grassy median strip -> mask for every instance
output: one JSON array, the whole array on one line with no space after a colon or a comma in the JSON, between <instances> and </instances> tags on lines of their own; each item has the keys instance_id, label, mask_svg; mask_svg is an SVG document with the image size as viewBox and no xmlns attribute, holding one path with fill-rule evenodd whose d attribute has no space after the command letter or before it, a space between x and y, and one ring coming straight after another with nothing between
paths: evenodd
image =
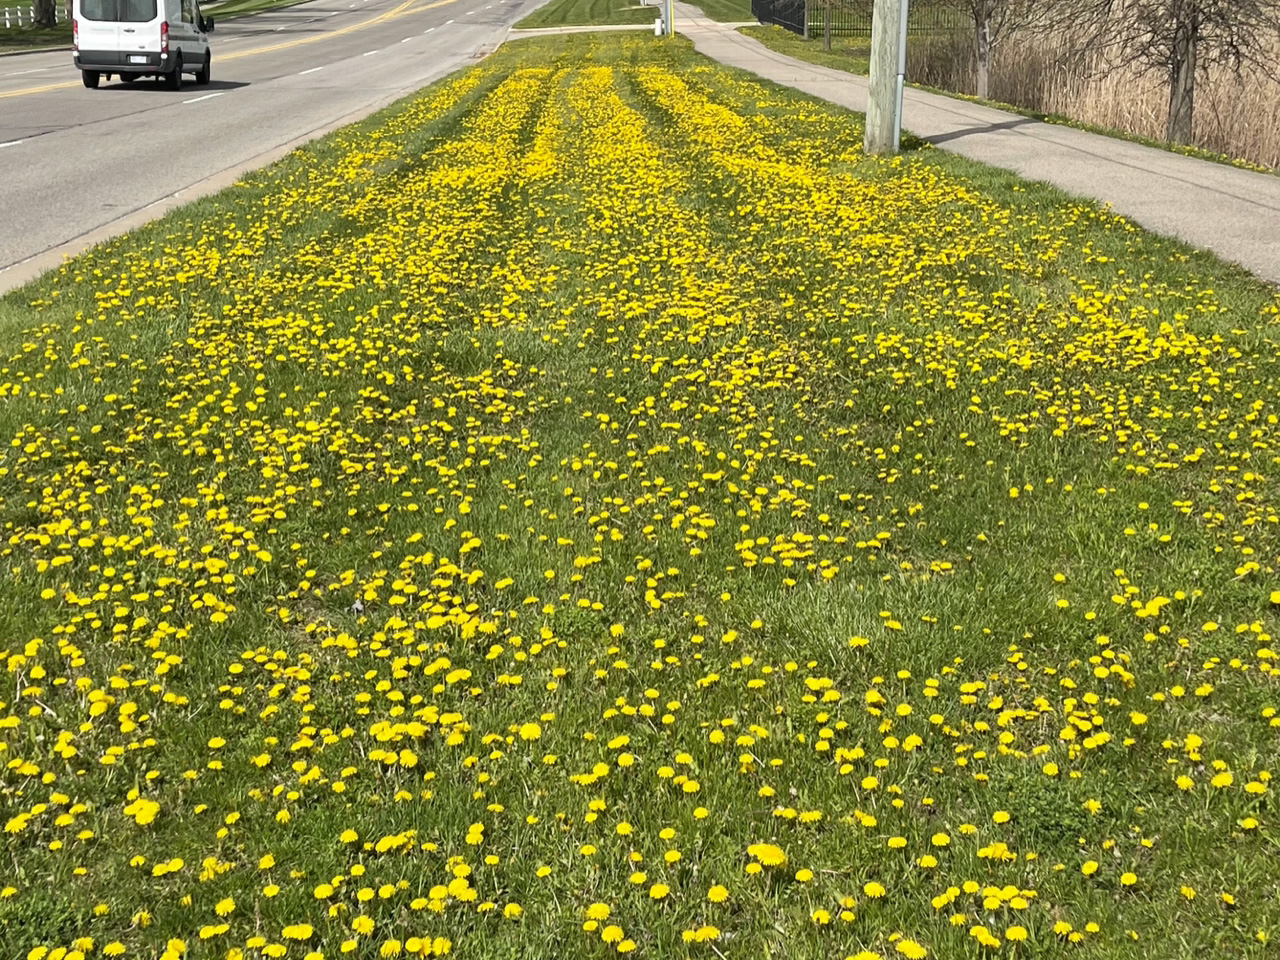
<instances>
[{"instance_id":1,"label":"grassy median strip","mask_svg":"<svg viewBox=\"0 0 1280 960\"><path fill-rule=\"evenodd\" d=\"M1253 955L1275 934L1276 578L1279 299L1239 272L1060 193L926 149L889 161L861 156L862 118L703 61L683 39L584 35L511 43L481 64L134 234L114 240L0 301L0 541L4 859L0 871L0 956L50 960L93 957L695 956L884 957Z\"/></svg>"},{"instance_id":2,"label":"grassy median strip","mask_svg":"<svg viewBox=\"0 0 1280 960\"><path fill-rule=\"evenodd\" d=\"M695 5L707 18L721 22L752 22L757 18L752 14L750 0L700 0Z\"/></svg>"},{"instance_id":3,"label":"grassy median strip","mask_svg":"<svg viewBox=\"0 0 1280 960\"><path fill-rule=\"evenodd\" d=\"M651 22L661 14L661 8L657 3L645 5L636 0L552 0L515 24L517 29L526 29L563 26L634 24Z\"/></svg>"},{"instance_id":4,"label":"grassy median strip","mask_svg":"<svg viewBox=\"0 0 1280 960\"><path fill-rule=\"evenodd\" d=\"M665 2L654 0L647 5L631 0L553 0L519 22L516 28L523 29L569 25L597 25L647 23L664 14ZM699 6L705 16L713 20L724 22L744 22L753 20L749 0L705 0Z\"/></svg>"}]
</instances>

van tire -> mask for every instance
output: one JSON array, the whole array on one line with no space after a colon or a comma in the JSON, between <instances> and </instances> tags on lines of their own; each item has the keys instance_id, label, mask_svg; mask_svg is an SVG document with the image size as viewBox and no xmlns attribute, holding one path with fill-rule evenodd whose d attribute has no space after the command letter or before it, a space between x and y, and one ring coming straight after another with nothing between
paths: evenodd
<instances>
[{"instance_id":1,"label":"van tire","mask_svg":"<svg viewBox=\"0 0 1280 960\"><path fill-rule=\"evenodd\" d=\"M197 85L209 85L211 78L211 52L206 52L202 68L196 73L195 77Z\"/></svg>"},{"instance_id":2,"label":"van tire","mask_svg":"<svg viewBox=\"0 0 1280 960\"><path fill-rule=\"evenodd\" d=\"M125 83L131 83L137 79L138 74L126 73L122 73L120 76L121 81Z\"/></svg>"},{"instance_id":3,"label":"van tire","mask_svg":"<svg viewBox=\"0 0 1280 960\"><path fill-rule=\"evenodd\" d=\"M82 80L84 87L91 89L97 89L100 82L101 76L99 71L89 70L82 70Z\"/></svg>"},{"instance_id":4,"label":"van tire","mask_svg":"<svg viewBox=\"0 0 1280 960\"><path fill-rule=\"evenodd\" d=\"M167 89L176 91L181 89L182 83L182 76L183 66L181 54L178 53L172 70L163 76Z\"/></svg>"}]
</instances>

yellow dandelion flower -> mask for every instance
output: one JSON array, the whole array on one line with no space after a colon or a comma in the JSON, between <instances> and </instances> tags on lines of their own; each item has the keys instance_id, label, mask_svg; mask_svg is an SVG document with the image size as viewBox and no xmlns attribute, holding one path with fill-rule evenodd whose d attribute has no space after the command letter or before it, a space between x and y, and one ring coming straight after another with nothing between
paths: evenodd
<instances>
[{"instance_id":1,"label":"yellow dandelion flower","mask_svg":"<svg viewBox=\"0 0 1280 960\"><path fill-rule=\"evenodd\" d=\"M754 843L747 848L747 853L765 867L780 867L785 865L787 858L785 853L778 845L767 843Z\"/></svg>"}]
</instances>

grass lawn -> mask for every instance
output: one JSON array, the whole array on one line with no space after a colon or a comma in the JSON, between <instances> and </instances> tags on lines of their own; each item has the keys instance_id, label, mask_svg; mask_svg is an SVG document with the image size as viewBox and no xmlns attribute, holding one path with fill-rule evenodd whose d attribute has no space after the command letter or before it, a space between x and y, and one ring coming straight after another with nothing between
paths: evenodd
<instances>
[{"instance_id":1,"label":"grass lawn","mask_svg":"<svg viewBox=\"0 0 1280 960\"><path fill-rule=\"evenodd\" d=\"M552 0L519 22L516 27L520 29L570 25L651 23L666 7L655 3L643 7L631 0ZM708 18L723 22L753 21L749 0L707 0L699 6Z\"/></svg>"},{"instance_id":2,"label":"grass lawn","mask_svg":"<svg viewBox=\"0 0 1280 960\"><path fill-rule=\"evenodd\" d=\"M0 644L4 814L0 957L611 957L1261 957L1276 934L1277 615L1280 299L1238 271L1049 189L926 148L891 160L861 156L862 118L708 63L686 43L631 34L524 40L396 105L0 299Z\"/></svg>"},{"instance_id":3,"label":"grass lawn","mask_svg":"<svg viewBox=\"0 0 1280 960\"><path fill-rule=\"evenodd\" d=\"M25 26L5 29L0 25L0 51L63 45L69 45L71 41L71 29L68 24L60 23L55 28L40 28Z\"/></svg>"},{"instance_id":4,"label":"grass lawn","mask_svg":"<svg viewBox=\"0 0 1280 960\"><path fill-rule=\"evenodd\" d=\"M608 24L629 24L650 23L660 15L661 9L657 4L641 5L638 0L549 0L551 1L514 25L519 29L573 25Z\"/></svg>"},{"instance_id":5,"label":"grass lawn","mask_svg":"<svg viewBox=\"0 0 1280 960\"><path fill-rule=\"evenodd\" d=\"M756 20L751 10L750 0L700 0L694 5L702 10L705 16L710 19L721 22L744 22Z\"/></svg>"},{"instance_id":6,"label":"grass lawn","mask_svg":"<svg viewBox=\"0 0 1280 960\"><path fill-rule=\"evenodd\" d=\"M764 25L740 28L740 32L757 40L774 51L802 60L830 68L847 70L855 74L866 75L869 69L870 43L868 39L836 36L832 38L831 51L823 50L820 19L813 25L814 39L806 40L801 36L776 25Z\"/></svg>"},{"instance_id":7,"label":"grass lawn","mask_svg":"<svg viewBox=\"0 0 1280 960\"><path fill-rule=\"evenodd\" d=\"M54 28L41 28L30 25L31 8L32 4L27 0L23 2L11 2L0 0L0 53L11 50L69 45L71 41L71 28L69 22L63 19ZM6 28L4 24L4 12L7 10L11 11L13 26ZM58 0L56 6L59 17L65 18L66 10L62 2ZM17 25L16 13L21 9L24 20L22 27Z\"/></svg>"}]
</instances>

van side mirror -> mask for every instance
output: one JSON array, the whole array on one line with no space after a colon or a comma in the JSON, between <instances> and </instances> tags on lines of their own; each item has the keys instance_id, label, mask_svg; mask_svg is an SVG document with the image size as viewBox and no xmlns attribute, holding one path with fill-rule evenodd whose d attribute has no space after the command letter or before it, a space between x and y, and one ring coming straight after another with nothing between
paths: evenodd
<instances>
[{"instance_id":1,"label":"van side mirror","mask_svg":"<svg viewBox=\"0 0 1280 960\"><path fill-rule=\"evenodd\" d=\"M205 32L210 33L214 32L215 26L215 22L213 18L204 18L204 28Z\"/></svg>"}]
</instances>

